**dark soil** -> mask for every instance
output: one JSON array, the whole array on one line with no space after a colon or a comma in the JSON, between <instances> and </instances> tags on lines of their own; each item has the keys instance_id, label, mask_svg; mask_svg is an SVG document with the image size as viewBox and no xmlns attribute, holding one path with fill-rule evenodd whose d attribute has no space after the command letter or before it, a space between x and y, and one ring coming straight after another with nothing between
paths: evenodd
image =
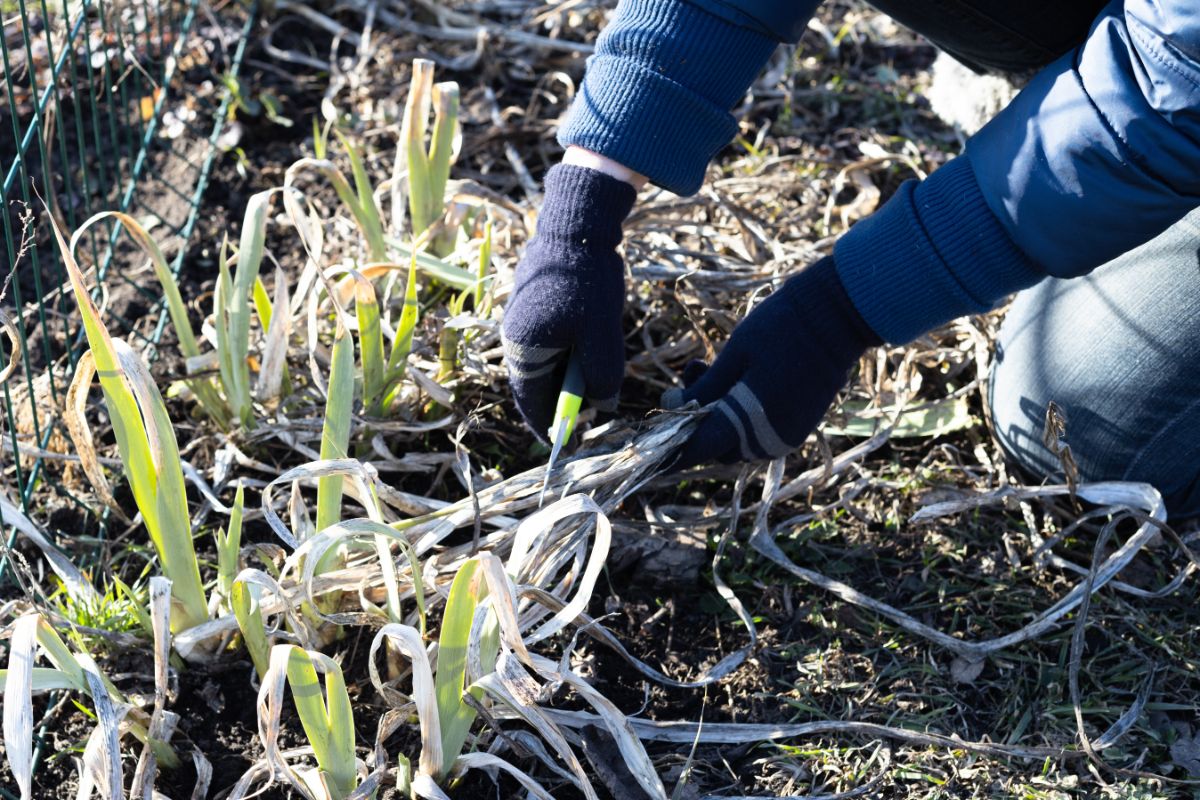
<instances>
[{"instance_id":1,"label":"dark soil","mask_svg":"<svg viewBox=\"0 0 1200 800\"><path fill-rule=\"evenodd\" d=\"M203 752L213 765L213 776L209 797L218 797L234 785L244 772L263 757L257 727L257 693L249 681L254 668L246 661L234 661L207 670L188 668L179 674L179 694L173 709L181 718L178 746L185 763L180 769L163 773L157 784L169 797L186 797L195 783L195 772L190 757L183 752L188 744ZM286 797L281 793L272 793L272 799Z\"/></svg>"}]
</instances>

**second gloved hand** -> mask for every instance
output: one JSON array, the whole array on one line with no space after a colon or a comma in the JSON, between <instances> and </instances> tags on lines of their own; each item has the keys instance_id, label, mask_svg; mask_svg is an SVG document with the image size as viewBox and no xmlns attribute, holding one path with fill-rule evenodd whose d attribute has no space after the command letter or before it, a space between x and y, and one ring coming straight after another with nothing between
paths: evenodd
<instances>
[{"instance_id":1,"label":"second gloved hand","mask_svg":"<svg viewBox=\"0 0 1200 800\"><path fill-rule=\"evenodd\" d=\"M797 274L758 306L739 324L712 367L688 370L686 388L666 391L661 402L665 408L677 408L694 399L703 405L716 403L682 449L672 469L681 469L715 460L727 463L777 458L800 446L820 421L865 349L882 343L858 313L844 289L832 258L827 257Z\"/></svg>"},{"instance_id":2,"label":"second gloved hand","mask_svg":"<svg viewBox=\"0 0 1200 800\"><path fill-rule=\"evenodd\" d=\"M544 199L535 234L517 267L514 289L505 309L503 332L505 360L515 401L526 423L540 439L546 439L570 354L573 349L581 365L587 399L600 410L615 410L625 364L622 322L625 287L624 265L616 250L622 238L622 224L637 197L633 186L596 170L572 165L557 165L546 174Z\"/></svg>"}]
</instances>

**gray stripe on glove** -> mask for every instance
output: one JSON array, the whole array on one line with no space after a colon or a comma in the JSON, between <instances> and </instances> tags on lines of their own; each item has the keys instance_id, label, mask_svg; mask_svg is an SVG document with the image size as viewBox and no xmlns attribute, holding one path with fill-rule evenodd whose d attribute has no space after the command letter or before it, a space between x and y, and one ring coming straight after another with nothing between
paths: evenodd
<instances>
[{"instance_id":1,"label":"gray stripe on glove","mask_svg":"<svg viewBox=\"0 0 1200 800\"><path fill-rule=\"evenodd\" d=\"M730 391L728 396L737 401L748 417L756 442L767 455L774 458L784 455L797 447L785 442L778 434L768 418L763 407L755 394L745 383L739 382Z\"/></svg>"},{"instance_id":2,"label":"gray stripe on glove","mask_svg":"<svg viewBox=\"0 0 1200 800\"><path fill-rule=\"evenodd\" d=\"M742 460L752 461L757 458L750 450L745 428L738 414L733 409L728 397L718 402L716 409L722 413L731 424L738 438Z\"/></svg>"},{"instance_id":3,"label":"gray stripe on glove","mask_svg":"<svg viewBox=\"0 0 1200 800\"><path fill-rule=\"evenodd\" d=\"M518 377L524 380L531 380L550 374L557 366L559 358L566 352L566 348L522 345L502 337L503 348L505 355L506 365L511 376Z\"/></svg>"},{"instance_id":4,"label":"gray stripe on glove","mask_svg":"<svg viewBox=\"0 0 1200 800\"><path fill-rule=\"evenodd\" d=\"M599 412L604 413L615 413L618 407L619 395L615 395L607 398L596 398L588 397L587 400L589 404Z\"/></svg>"},{"instance_id":5,"label":"gray stripe on glove","mask_svg":"<svg viewBox=\"0 0 1200 800\"><path fill-rule=\"evenodd\" d=\"M553 347L522 345L502 336L503 351L506 357L522 361L533 365L537 365L556 358L566 351L566 347Z\"/></svg>"}]
</instances>

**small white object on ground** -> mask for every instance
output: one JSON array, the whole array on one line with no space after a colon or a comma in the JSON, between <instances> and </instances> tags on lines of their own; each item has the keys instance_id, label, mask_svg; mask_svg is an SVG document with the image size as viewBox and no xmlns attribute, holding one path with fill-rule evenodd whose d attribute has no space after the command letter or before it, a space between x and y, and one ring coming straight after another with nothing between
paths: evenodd
<instances>
[{"instance_id":1,"label":"small white object on ground","mask_svg":"<svg viewBox=\"0 0 1200 800\"><path fill-rule=\"evenodd\" d=\"M1013 99L1020 90L1009 78L996 74L978 74L946 53L940 52L932 67L932 80L927 96L932 109L943 121L955 127L968 137L975 133Z\"/></svg>"}]
</instances>

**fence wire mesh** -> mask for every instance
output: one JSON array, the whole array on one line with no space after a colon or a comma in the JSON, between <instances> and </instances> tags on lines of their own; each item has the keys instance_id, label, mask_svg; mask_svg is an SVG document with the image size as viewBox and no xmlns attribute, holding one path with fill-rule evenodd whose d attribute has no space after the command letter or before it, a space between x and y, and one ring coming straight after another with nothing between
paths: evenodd
<instances>
[{"instance_id":1,"label":"fence wire mesh","mask_svg":"<svg viewBox=\"0 0 1200 800\"><path fill-rule=\"evenodd\" d=\"M201 201L232 98L222 87L237 77L254 17L254 7L235 0L216 7L188 0L0 0L3 31L0 44L5 89L0 95L0 198L5 269L0 275L0 365L14 365L0 390L4 413L0 419L0 490L27 510L39 486L62 502L79 502L45 467L46 461L70 458L61 418L62 403L83 343L61 260L51 238L48 213L70 232L97 212L117 210L130 214L152 233L178 273L201 208ZM162 298L146 268L120 236L119 225L99 223L81 239L76 255L85 270L94 269L101 304L120 283L134 288L142 302L106 307L106 320L151 353L163 330ZM8 568L12 534L0 518L6 546L0 556L0 582Z\"/></svg>"},{"instance_id":2,"label":"fence wire mesh","mask_svg":"<svg viewBox=\"0 0 1200 800\"><path fill-rule=\"evenodd\" d=\"M152 232L178 274L201 209L201 201L233 96L221 87L237 77L255 15L255 7L234 1L215 9L193 0L2 0L3 35L0 40L4 87L0 97L0 215L5 269L0 274L0 369L12 365L0 388L0 491L29 513L32 505L53 497L53 503L83 505L57 470L45 470L46 461L71 458L61 416L62 402L84 342L58 251L52 242L48 213L68 232L98 212L117 210L130 214ZM76 255L85 269L95 269L98 300L103 304L120 283L140 292L143 303L106 308L106 321L152 353L163 329L162 297L115 225L100 223L81 239ZM0 587L6 584L15 534L0 516ZM35 767L41 761L43 726L36 731ZM56 536L78 536L73 531L50 531Z\"/></svg>"}]
</instances>

